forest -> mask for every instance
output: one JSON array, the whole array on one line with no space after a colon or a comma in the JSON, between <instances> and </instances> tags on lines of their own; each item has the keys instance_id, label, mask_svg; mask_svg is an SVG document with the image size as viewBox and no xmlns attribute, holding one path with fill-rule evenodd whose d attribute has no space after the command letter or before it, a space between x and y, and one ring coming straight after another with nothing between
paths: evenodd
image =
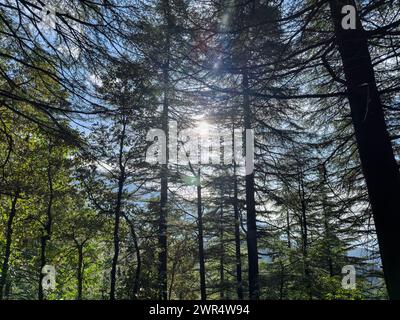
<instances>
[{"instance_id":1,"label":"forest","mask_svg":"<svg viewBox=\"0 0 400 320\"><path fill-rule=\"evenodd\" d=\"M400 143L400 2L396 0L0 0L0 300L400 300Z\"/></svg>"}]
</instances>

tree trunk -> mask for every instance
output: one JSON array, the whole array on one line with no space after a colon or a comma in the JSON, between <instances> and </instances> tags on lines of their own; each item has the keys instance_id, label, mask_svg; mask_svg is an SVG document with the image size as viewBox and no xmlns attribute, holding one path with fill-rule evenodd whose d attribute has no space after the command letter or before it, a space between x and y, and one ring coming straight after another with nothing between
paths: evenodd
<instances>
[{"instance_id":1,"label":"tree trunk","mask_svg":"<svg viewBox=\"0 0 400 320\"><path fill-rule=\"evenodd\" d=\"M280 277L279 294L279 300L283 300L284 295L285 283L285 270L284 265L281 261L280 263Z\"/></svg>"},{"instance_id":2,"label":"tree trunk","mask_svg":"<svg viewBox=\"0 0 400 320\"><path fill-rule=\"evenodd\" d=\"M326 242L326 247L327 267L328 268L330 277L334 277L333 262L332 255L332 251L330 243L333 238L332 235L328 213L328 205L327 198L326 194L323 195L322 206L323 218L324 226L324 230Z\"/></svg>"},{"instance_id":3,"label":"tree trunk","mask_svg":"<svg viewBox=\"0 0 400 320\"><path fill-rule=\"evenodd\" d=\"M400 299L400 256L398 248L400 224L400 211L399 207L400 179L398 168L385 122L383 109L376 83L374 72L369 52L366 33L358 16L355 30L344 30L341 26L342 15L341 10L344 5L351 4L356 8L354 1L332 0L329 1L332 18L335 28L336 40L342 60L346 82L347 92L362 170L365 178L376 229L387 289L390 299Z\"/></svg>"},{"instance_id":4,"label":"tree trunk","mask_svg":"<svg viewBox=\"0 0 400 320\"><path fill-rule=\"evenodd\" d=\"M110 277L110 300L115 300L116 282L116 276L119 253L120 241L119 235L120 221L121 202L123 186L123 182L120 181L119 183L117 200L117 204L114 217L114 229L113 234L114 252L112 261L112 265Z\"/></svg>"},{"instance_id":5,"label":"tree trunk","mask_svg":"<svg viewBox=\"0 0 400 320\"><path fill-rule=\"evenodd\" d=\"M307 212L307 208L305 196L304 183L303 173L300 170L299 175L299 185L298 190L301 209L301 230L302 246L303 260L304 274L305 282L307 290L307 295L308 293L310 299L312 299L312 290L311 277L311 273L308 260L308 229Z\"/></svg>"},{"instance_id":6,"label":"tree trunk","mask_svg":"<svg viewBox=\"0 0 400 320\"><path fill-rule=\"evenodd\" d=\"M5 299L8 299L9 296L12 292L12 282L10 278L8 278L7 277L5 286L4 295Z\"/></svg>"},{"instance_id":7,"label":"tree trunk","mask_svg":"<svg viewBox=\"0 0 400 320\"><path fill-rule=\"evenodd\" d=\"M170 275L169 290L168 295L168 299L171 300L173 288L174 286L175 275L177 267L178 262L177 261L177 255L176 253L172 262L171 272Z\"/></svg>"},{"instance_id":8,"label":"tree trunk","mask_svg":"<svg viewBox=\"0 0 400 320\"><path fill-rule=\"evenodd\" d=\"M236 163L234 163L234 199L233 199L235 231L235 250L236 270L237 292L238 299L243 301L243 290L242 275L241 254L241 250L240 227L240 220L238 202L238 190L236 172Z\"/></svg>"},{"instance_id":9,"label":"tree trunk","mask_svg":"<svg viewBox=\"0 0 400 320\"><path fill-rule=\"evenodd\" d=\"M142 266L141 259L140 249L139 247L136 234L134 229L132 225L131 227L133 240L134 242L136 256L137 264L135 272L135 280L133 288L133 299L137 299L137 296L140 288L140 284L141 264Z\"/></svg>"},{"instance_id":10,"label":"tree trunk","mask_svg":"<svg viewBox=\"0 0 400 320\"><path fill-rule=\"evenodd\" d=\"M205 263L203 237L203 222L202 203L201 184L200 169L198 169L197 201L198 221L198 234L199 256L200 288L201 296L201 300L206 300L206 290L205 267Z\"/></svg>"},{"instance_id":11,"label":"tree trunk","mask_svg":"<svg viewBox=\"0 0 400 320\"><path fill-rule=\"evenodd\" d=\"M77 245L78 253L78 259L77 278L78 282L77 289L77 300L82 300L83 282L83 245L81 244L79 245Z\"/></svg>"},{"instance_id":12,"label":"tree trunk","mask_svg":"<svg viewBox=\"0 0 400 320\"><path fill-rule=\"evenodd\" d=\"M219 267L220 279L220 300L225 299L225 289L224 291L225 281L224 266L225 262L224 241L224 236L223 238L224 233L223 222L223 203L221 204L220 215L219 227L220 235L219 233L220 241L220 246L219 250L220 256L220 263ZM221 194L221 201L223 201L223 197Z\"/></svg>"},{"instance_id":13,"label":"tree trunk","mask_svg":"<svg viewBox=\"0 0 400 320\"><path fill-rule=\"evenodd\" d=\"M13 229L13 221L15 217L17 201L19 196L19 191L17 191L12 199L11 208L7 223L6 236L6 243L3 263L2 268L0 283L0 300L4 299L3 298L3 294L4 288L7 282L7 279L9 267L9 261L11 253L11 249Z\"/></svg>"},{"instance_id":14,"label":"tree trunk","mask_svg":"<svg viewBox=\"0 0 400 320\"><path fill-rule=\"evenodd\" d=\"M166 136L166 146L165 150L166 154L166 163L162 165L161 174L160 214L159 223L159 249L160 247L158 272L159 274L159 300L167 300L168 289L167 280L167 214L168 192L168 168L169 154L168 150L169 142L169 129L168 125L170 80L169 72L170 64L170 49L171 43L170 34L172 26L171 15L171 10L169 0L163 0L162 4L164 17L167 25L165 39L165 45L164 49L165 59L162 70L163 74L164 95L163 99L162 122L162 128Z\"/></svg>"},{"instance_id":15,"label":"tree trunk","mask_svg":"<svg viewBox=\"0 0 400 320\"><path fill-rule=\"evenodd\" d=\"M248 260L249 288L249 298L253 300L258 300L259 298L258 250L257 247L257 234L256 217L255 202L254 171L251 173L246 175L245 179L246 187L246 200L247 222L247 238ZM243 75L243 83L242 81L243 91L244 125L245 129L251 129L251 113L249 95L249 86L247 73L244 70Z\"/></svg>"},{"instance_id":16,"label":"tree trunk","mask_svg":"<svg viewBox=\"0 0 400 320\"><path fill-rule=\"evenodd\" d=\"M118 188L117 199L114 216L114 229L113 233L114 251L112 262L112 265L110 277L110 300L115 300L116 282L116 276L117 268L119 253L120 241L119 234L120 224L120 220L122 204L122 198L124 185L126 176L125 175L125 167L123 159L123 152L124 144L126 136L126 125L127 119L124 117L123 119L121 137L120 135L119 156L119 168L120 170L118 180Z\"/></svg>"},{"instance_id":17,"label":"tree trunk","mask_svg":"<svg viewBox=\"0 0 400 320\"><path fill-rule=\"evenodd\" d=\"M287 245L290 250L291 246L291 236L290 231L291 233L290 222L290 214L289 209L286 209L286 227L287 241Z\"/></svg>"},{"instance_id":18,"label":"tree trunk","mask_svg":"<svg viewBox=\"0 0 400 320\"><path fill-rule=\"evenodd\" d=\"M137 300L137 296L140 288L140 278L142 262L141 257L138 241L135 230L135 225L134 227L133 221L129 220L127 216L124 214L125 219L129 225L130 227L132 238L134 245L137 263L136 269L135 272L135 278L132 291L132 298Z\"/></svg>"},{"instance_id":19,"label":"tree trunk","mask_svg":"<svg viewBox=\"0 0 400 320\"><path fill-rule=\"evenodd\" d=\"M47 175L49 187L49 199L47 209L47 218L41 238L41 257L40 262L41 260L40 267L38 297L39 301L44 299L44 292L42 283L44 275L42 272L43 267L47 264L46 252L47 248L47 242L51 239L52 225L52 208L54 195L53 184L53 180L51 168L51 151L52 147L50 147L49 152L49 159L47 171Z\"/></svg>"}]
</instances>

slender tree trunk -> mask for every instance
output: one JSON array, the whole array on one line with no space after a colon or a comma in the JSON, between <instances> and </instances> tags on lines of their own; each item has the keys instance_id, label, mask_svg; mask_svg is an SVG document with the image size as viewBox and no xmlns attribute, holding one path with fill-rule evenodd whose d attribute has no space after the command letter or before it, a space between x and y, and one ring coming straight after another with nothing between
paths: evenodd
<instances>
[{"instance_id":1,"label":"slender tree trunk","mask_svg":"<svg viewBox=\"0 0 400 320\"><path fill-rule=\"evenodd\" d=\"M110 300L115 300L116 282L116 276L119 253L120 241L119 235L120 223L121 204L123 187L123 180L124 179L120 178L118 189L117 201L117 205L115 210L114 219L114 229L113 234L114 252L112 261L112 265L110 277Z\"/></svg>"},{"instance_id":2,"label":"slender tree trunk","mask_svg":"<svg viewBox=\"0 0 400 320\"><path fill-rule=\"evenodd\" d=\"M283 300L285 285L285 270L284 266L282 262L280 262L280 278L279 295L279 299L282 300Z\"/></svg>"},{"instance_id":3,"label":"slender tree trunk","mask_svg":"<svg viewBox=\"0 0 400 320\"><path fill-rule=\"evenodd\" d=\"M113 234L114 252L112 261L112 265L110 277L110 300L115 300L117 266L118 262L120 246L120 239L119 235L122 200L123 190L126 177L125 174L125 165L123 159L123 151L126 135L126 128L127 120L125 116L123 119L121 137L120 135L119 156L119 160L118 158L119 166L118 189L116 206L114 216L114 229Z\"/></svg>"},{"instance_id":4,"label":"slender tree trunk","mask_svg":"<svg viewBox=\"0 0 400 320\"><path fill-rule=\"evenodd\" d=\"M135 273L135 280L133 288L133 299L137 299L137 296L140 288L140 284L141 266L142 265L141 258L140 249L138 243L137 237L134 229L132 225L131 229L132 231L132 235L134 243L136 256L137 263Z\"/></svg>"},{"instance_id":5,"label":"slender tree trunk","mask_svg":"<svg viewBox=\"0 0 400 320\"><path fill-rule=\"evenodd\" d=\"M168 194L168 164L163 164L161 171L161 183L160 206L159 229L159 246L160 250L159 257L159 296L160 300L167 300L167 216ZM168 122L168 109L167 102L165 97L163 116L163 129L168 137L168 127L164 124ZM168 146L165 151L168 153ZM168 138L167 139L167 147L168 145Z\"/></svg>"},{"instance_id":6,"label":"slender tree trunk","mask_svg":"<svg viewBox=\"0 0 400 320\"><path fill-rule=\"evenodd\" d=\"M304 274L306 285L308 295L310 299L312 299L311 280L311 272L309 267L308 256L308 228L307 213L307 209L305 195L303 175L301 171L299 174L299 196L301 208L301 221L302 243L303 260L304 270Z\"/></svg>"},{"instance_id":7,"label":"slender tree trunk","mask_svg":"<svg viewBox=\"0 0 400 320\"><path fill-rule=\"evenodd\" d=\"M200 169L198 169L197 201L198 221L198 234L199 256L200 288L201 296L201 300L206 300L206 290L205 267L205 263L203 237L203 218L202 205L201 182Z\"/></svg>"},{"instance_id":8,"label":"slender tree trunk","mask_svg":"<svg viewBox=\"0 0 400 320\"><path fill-rule=\"evenodd\" d=\"M307 208L305 200L305 194L303 180L303 179L300 173L299 182L299 194L301 209L301 214L302 234L302 244L303 252L304 256L307 256L308 250L308 232L307 217L306 212L307 214Z\"/></svg>"},{"instance_id":9,"label":"slender tree trunk","mask_svg":"<svg viewBox=\"0 0 400 320\"><path fill-rule=\"evenodd\" d=\"M4 257L2 267L0 283L0 301L3 297L4 288L7 282L8 273L9 267L9 261L11 253L11 249L13 229L13 221L15 217L16 213L16 207L19 196L19 191L17 191L14 196L12 200L10 213L8 217L6 233L6 243Z\"/></svg>"},{"instance_id":10,"label":"slender tree trunk","mask_svg":"<svg viewBox=\"0 0 400 320\"><path fill-rule=\"evenodd\" d=\"M12 282L10 278L8 277L6 280L5 288L4 292L4 296L7 300L8 298L12 292Z\"/></svg>"},{"instance_id":11,"label":"slender tree trunk","mask_svg":"<svg viewBox=\"0 0 400 320\"><path fill-rule=\"evenodd\" d=\"M220 215L219 227L220 235L219 233L220 241L220 249L219 247L220 261L219 269L220 277L220 300L225 299L225 288L224 290L225 282L225 278L224 269L225 259L224 240L223 215L224 214L223 209L223 204L221 204ZM221 201L222 199L222 194L221 196Z\"/></svg>"},{"instance_id":12,"label":"slender tree trunk","mask_svg":"<svg viewBox=\"0 0 400 320\"><path fill-rule=\"evenodd\" d=\"M40 267L38 297L39 300L43 300L45 298L44 295L43 285L42 283L44 275L42 271L47 262L46 252L47 248L47 242L51 240L52 224L52 208L54 196L53 184L53 180L51 166L51 153L52 147L50 147L49 152L49 158L48 163L47 174L49 189L49 199L47 209L47 218L41 238L41 257L40 262L41 260Z\"/></svg>"},{"instance_id":13,"label":"slender tree trunk","mask_svg":"<svg viewBox=\"0 0 400 320\"><path fill-rule=\"evenodd\" d=\"M236 171L236 163L234 163L234 195L233 204L234 210L235 244L236 279L237 283L237 295L239 300L243 300L243 290L242 275L241 252L240 226L240 220L238 202L238 191Z\"/></svg>"},{"instance_id":14,"label":"slender tree trunk","mask_svg":"<svg viewBox=\"0 0 400 320\"><path fill-rule=\"evenodd\" d=\"M133 221L129 220L127 216L125 215L124 214L125 219L129 225L130 227L132 238L134 245L137 263L136 269L135 272L135 278L133 286L132 295L132 299L137 299L137 297L140 287L140 279L142 262L141 257L139 245L137 237L135 230L135 225L134 227Z\"/></svg>"},{"instance_id":15,"label":"slender tree trunk","mask_svg":"<svg viewBox=\"0 0 400 320\"><path fill-rule=\"evenodd\" d=\"M114 220L114 229L113 234L114 252L112 261L112 265L110 277L110 300L115 300L116 282L116 276L119 253L120 241L119 235L120 223L121 205L123 186L123 180L121 176L120 178L119 184L118 188L117 203L115 211Z\"/></svg>"},{"instance_id":16,"label":"slender tree trunk","mask_svg":"<svg viewBox=\"0 0 400 320\"><path fill-rule=\"evenodd\" d=\"M187 240L186 236L184 241L177 244L177 246L174 251L174 255L171 260L172 260L172 265L170 269L170 278L169 285L168 298L170 301L172 297L172 293L175 283L174 284L175 279L175 275L176 275L180 260L183 256L182 251L182 244L184 247ZM184 299L181 292L179 294L179 298L180 300Z\"/></svg>"},{"instance_id":17,"label":"slender tree trunk","mask_svg":"<svg viewBox=\"0 0 400 320\"><path fill-rule=\"evenodd\" d=\"M83 246L84 245L81 244L77 245L78 253L78 259L77 278L78 282L77 287L77 300L82 300L83 284Z\"/></svg>"},{"instance_id":18,"label":"slender tree trunk","mask_svg":"<svg viewBox=\"0 0 400 320\"><path fill-rule=\"evenodd\" d=\"M249 285L249 298L253 300L259 299L259 281L258 260L257 237L256 215L255 202L254 170L252 173L246 175L245 179L246 187L246 200L247 222L247 238ZM251 113L249 95L249 85L247 72L244 71L242 83L243 91L244 124L245 129L251 129Z\"/></svg>"},{"instance_id":19,"label":"slender tree trunk","mask_svg":"<svg viewBox=\"0 0 400 320\"><path fill-rule=\"evenodd\" d=\"M351 4L356 7L353 0L329 0L332 18L335 28L335 34L336 40L342 60L346 82L347 92L356 139L363 173L365 178L375 224L387 289L390 299L400 299L400 254L398 249L400 224L400 211L399 207L400 183L399 170L394 155L384 116L383 108L377 87L367 41L367 36L358 16L355 30L344 30L341 26L342 15L341 10L344 5Z\"/></svg>"},{"instance_id":20,"label":"slender tree trunk","mask_svg":"<svg viewBox=\"0 0 400 320\"><path fill-rule=\"evenodd\" d=\"M290 216L289 209L287 209L286 212L286 225L287 241L287 245L290 250L291 247L291 236L290 231L291 233L290 222Z\"/></svg>"},{"instance_id":21,"label":"slender tree trunk","mask_svg":"<svg viewBox=\"0 0 400 320\"><path fill-rule=\"evenodd\" d=\"M171 43L170 34L172 26L171 15L171 10L169 0L163 0L162 4L163 6L163 13L167 23L166 29L164 55L165 53L165 59L162 70L163 74L164 96L163 100L162 121L162 128L166 136L166 146L165 150L166 154L166 163L162 165L161 174L160 214L159 223L159 249L160 247L158 273L159 271L159 300L167 300L168 296L167 273L167 216L168 194L168 168L169 154L168 150L169 142L169 129L168 125L170 80L169 70L170 66L170 51Z\"/></svg>"},{"instance_id":22,"label":"slender tree trunk","mask_svg":"<svg viewBox=\"0 0 400 320\"><path fill-rule=\"evenodd\" d=\"M170 276L169 287L168 295L168 299L171 300L173 287L174 287L175 276L177 265L176 254L173 260Z\"/></svg>"},{"instance_id":23,"label":"slender tree trunk","mask_svg":"<svg viewBox=\"0 0 400 320\"><path fill-rule=\"evenodd\" d=\"M326 252L327 262L327 266L329 271L330 277L333 277L334 275L333 265L332 252L330 244L331 243L332 235L331 229L329 223L327 198L325 194L322 201L322 205L324 228L326 243L326 249L325 247Z\"/></svg>"}]
</instances>

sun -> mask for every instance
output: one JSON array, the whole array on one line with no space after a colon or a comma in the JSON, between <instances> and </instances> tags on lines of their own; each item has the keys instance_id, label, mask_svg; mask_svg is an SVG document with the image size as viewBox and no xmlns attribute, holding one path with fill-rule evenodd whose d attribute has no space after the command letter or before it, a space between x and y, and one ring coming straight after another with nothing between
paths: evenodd
<instances>
[{"instance_id":1,"label":"sun","mask_svg":"<svg viewBox=\"0 0 400 320\"><path fill-rule=\"evenodd\" d=\"M196 128L197 133L201 136L207 136L209 133L210 129L210 125L207 121L203 120L202 120L198 122Z\"/></svg>"}]
</instances>

